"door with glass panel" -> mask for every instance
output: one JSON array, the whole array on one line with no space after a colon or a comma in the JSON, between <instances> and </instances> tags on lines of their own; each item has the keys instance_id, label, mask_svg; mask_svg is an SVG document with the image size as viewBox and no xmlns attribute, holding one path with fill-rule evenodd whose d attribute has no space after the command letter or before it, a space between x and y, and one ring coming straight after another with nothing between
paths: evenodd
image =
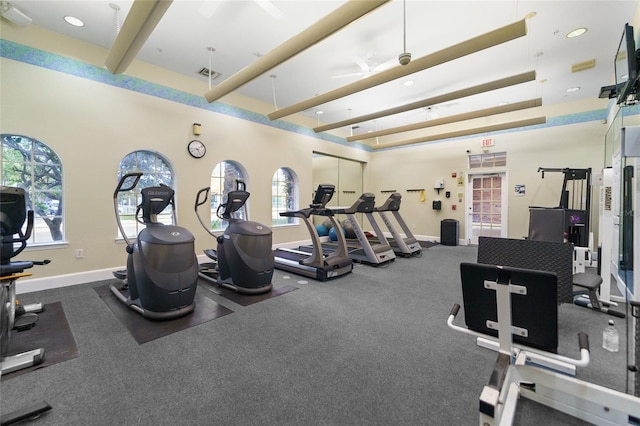
<instances>
[{"instance_id":1,"label":"door with glass panel","mask_svg":"<svg viewBox=\"0 0 640 426\"><path fill-rule=\"evenodd\" d=\"M507 237L507 219L506 202L507 198L506 183L506 173L492 173L490 174L469 174L469 178L467 194L467 203L468 215L466 228L466 232L468 243L474 245L478 244L478 237L482 236L499 237Z\"/></svg>"}]
</instances>

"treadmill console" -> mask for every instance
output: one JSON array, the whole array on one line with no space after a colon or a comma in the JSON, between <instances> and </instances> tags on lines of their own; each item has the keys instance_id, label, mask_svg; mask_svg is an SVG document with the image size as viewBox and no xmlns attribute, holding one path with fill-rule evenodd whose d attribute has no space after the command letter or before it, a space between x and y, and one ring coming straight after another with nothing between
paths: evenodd
<instances>
[{"instance_id":1,"label":"treadmill console","mask_svg":"<svg viewBox=\"0 0 640 426\"><path fill-rule=\"evenodd\" d=\"M319 184L316 190L313 201L310 207L315 208L324 208L331 199L335 191L335 185L327 184Z\"/></svg>"}]
</instances>

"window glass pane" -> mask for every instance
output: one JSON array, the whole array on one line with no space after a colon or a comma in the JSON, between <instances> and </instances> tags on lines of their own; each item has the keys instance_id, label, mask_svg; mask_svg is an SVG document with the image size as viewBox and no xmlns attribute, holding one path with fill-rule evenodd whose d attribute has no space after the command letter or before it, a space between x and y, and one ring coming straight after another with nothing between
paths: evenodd
<instances>
[{"instance_id":1,"label":"window glass pane","mask_svg":"<svg viewBox=\"0 0 640 426\"><path fill-rule=\"evenodd\" d=\"M226 228L228 223L217 216L218 207L226 200L228 192L238 189L238 181L245 182L246 178L240 165L232 161L223 161L215 166L211 175L210 207L211 211L211 229L215 231L220 231ZM245 220L247 219L246 205L235 213L235 217Z\"/></svg>"},{"instance_id":2,"label":"window glass pane","mask_svg":"<svg viewBox=\"0 0 640 426\"><path fill-rule=\"evenodd\" d=\"M137 205L141 203L141 190L148 187L157 186L163 184L173 188L173 175L171 167L168 161L161 155L157 153L149 151L136 151L127 155L121 160L117 177L117 183L126 173L142 172L143 174L134 190L118 194L118 212L122 223L128 238L135 238L136 236L145 225L138 222L135 218ZM166 224L172 224L172 216L171 207L167 206L157 217L158 222Z\"/></svg>"},{"instance_id":3,"label":"window glass pane","mask_svg":"<svg viewBox=\"0 0 640 426\"><path fill-rule=\"evenodd\" d=\"M297 206L296 194L297 192L296 183L292 171L287 168L280 168L275 173L272 179L272 225L284 225L297 223L297 218L280 216L280 212L296 210Z\"/></svg>"},{"instance_id":4,"label":"window glass pane","mask_svg":"<svg viewBox=\"0 0 640 426\"><path fill-rule=\"evenodd\" d=\"M505 167L507 163L507 157L506 152L498 152L494 153L488 153L469 155L469 169L478 168L486 168L501 167Z\"/></svg>"}]
</instances>

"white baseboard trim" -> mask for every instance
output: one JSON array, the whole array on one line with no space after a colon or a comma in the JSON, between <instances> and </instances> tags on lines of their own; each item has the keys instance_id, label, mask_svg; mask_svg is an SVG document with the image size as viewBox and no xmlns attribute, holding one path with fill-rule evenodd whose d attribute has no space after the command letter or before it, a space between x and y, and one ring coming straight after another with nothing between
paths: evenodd
<instances>
[{"instance_id":1,"label":"white baseboard trim","mask_svg":"<svg viewBox=\"0 0 640 426\"><path fill-rule=\"evenodd\" d=\"M64 287L109 279L113 278L112 272L117 270L124 269L124 265L123 267L110 268L106 269L81 272L77 273L60 275L42 278L24 279L19 280L16 284L16 293L21 294Z\"/></svg>"}]
</instances>

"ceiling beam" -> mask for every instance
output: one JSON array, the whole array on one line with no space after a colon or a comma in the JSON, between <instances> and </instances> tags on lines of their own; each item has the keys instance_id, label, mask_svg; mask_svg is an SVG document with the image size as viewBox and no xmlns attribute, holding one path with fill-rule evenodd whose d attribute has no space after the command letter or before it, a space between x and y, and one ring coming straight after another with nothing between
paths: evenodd
<instances>
[{"instance_id":1,"label":"ceiling beam","mask_svg":"<svg viewBox=\"0 0 640 426\"><path fill-rule=\"evenodd\" d=\"M433 119L396 127L347 137L346 140L350 142L372 138L411 131L447 124L510 112L542 106L542 98L537 98L515 103L493 107L450 116L437 119Z\"/></svg>"},{"instance_id":2,"label":"ceiling beam","mask_svg":"<svg viewBox=\"0 0 640 426\"><path fill-rule=\"evenodd\" d=\"M337 32L348 25L390 1L391 0L370 0L366 1L356 0L350 0L345 4L324 17L308 28L267 53L251 64L236 73L205 93L204 97L210 103L233 91L263 74L317 43Z\"/></svg>"},{"instance_id":3,"label":"ceiling beam","mask_svg":"<svg viewBox=\"0 0 640 426\"><path fill-rule=\"evenodd\" d=\"M491 132L516 128L537 125L546 123L546 116L528 119L481 127L479 127L426 136L400 141L376 145L371 145L374 150L386 148L401 146L431 141L447 139L451 138Z\"/></svg>"},{"instance_id":4,"label":"ceiling beam","mask_svg":"<svg viewBox=\"0 0 640 426\"><path fill-rule=\"evenodd\" d=\"M110 72L114 74L123 73L132 62L171 4L173 0L135 0L105 60L105 65Z\"/></svg>"},{"instance_id":5,"label":"ceiling beam","mask_svg":"<svg viewBox=\"0 0 640 426\"><path fill-rule=\"evenodd\" d=\"M287 107L282 108L267 115L270 120L274 120L344 97L411 74L445 63L526 35L526 20L524 19L441 50L414 60L407 65L394 67L345 86L341 87Z\"/></svg>"},{"instance_id":6,"label":"ceiling beam","mask_svg":"<svg viewBox=\"0 0 640 426\"><path fill-rule=\"evenodd\" d=\"M331 123L313 128L316 133L367 121L412 110L426 107L494 90L536 80L536 71L527 72L486 83L430 98L414 102L385 110L345 120L339 122Z\"/></svg>"}]
</instances>

